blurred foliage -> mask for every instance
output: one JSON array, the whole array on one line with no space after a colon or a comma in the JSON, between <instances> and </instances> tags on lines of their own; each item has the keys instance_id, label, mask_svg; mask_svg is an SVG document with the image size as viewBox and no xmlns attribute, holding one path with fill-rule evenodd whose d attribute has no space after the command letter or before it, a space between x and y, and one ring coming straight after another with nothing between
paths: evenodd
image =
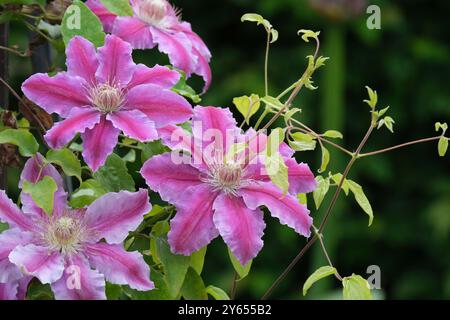
<instances>
[{"instance_id":1,"label":"blurred foliage","mask_svg":"<svg viewBox=\"0 0 450 320\"><path fill-rule=\"evenodd\" d=\"M230 106L239 121L242 117L232 104L233 97L264 93L264 79L263 74L265 35L252 24L242 24L239 18L246 12L257 12L270 20L279 33L279 40L272 46L270 61L270 93L277 94L296 80L304 69L311 49L295 33L303 28L321 31L321 41L325 44L320 54L331 57L325 66L340 73L329 75L320 73L315 76L316 91L303 91L294 103L302 109L301 119L314 129L324 127L330 120L339 119L341 128L336 128L344 133L344 143L350 149L355 149L368 125L365 85L378 89L382 105L391 105L390 113L396 121L395 135L383 129L374 133L365 150L375 150L418 138L434 135L434 123L450 119L450 32L448 25L450 2L417 0L403 1L370 1L381 6L382 30L369 30L366 26L367 15L353 8L350 15L342 17L339 12L322 9L334 1L345 4L352 1L260 0L194 1L178 0L172 2L182 9L184 19L190 22L212 51L213 83L210 90L203 98L202 105ZM355 273L365 276L368 265L380 265L382 290L374 296L391 299L422 298L450 298L450 177L448 157L439 159L436 144L423 144L407 149L360 160L348 177L361 183L373 206L375 218L372 226L367 229L367 217L362 214L356 203L342 198L325 231L325 242L332 247L330 254L340 273L345 277ZM268 216L264 249L254 261L249 275L239 282L237 298L259 298L305 243L305 239ZM215 240L208 250L203 274L205 283L229 289L233 278L233 269L222 240ZM271 297L300 299L303 284L317 263L311 251L281 284ZM11 82L18 91L22 81L32 73L31 60L10 55ZM27 31L22 25L12 22L10 44L25 50L28 46ZM330 278L330 284L324 292L319 286L311 288L307 298L333 298L340 284ZM168 64L166 58L154 51L135 52L137 62ZM302 152L297 159L310 163L313 170L320 167L320 152ZM312 196L308 196L308 203L316 220L320 220L329 198L325 198L321 211L315 212ZM342 105L338 110L326 107L323 96L342 100ZM17 191L18 169L10 170L10 192ZM144 185L135 163L127 165L139 186ZM54 52L55 68L63 68L64 56ZM202 84L199 78L189 82L198 90ZM334 60L333 53L338 46L343 56ZM342 171L344 164L339 161L334 171ZM327 243L327 234L334 234L333 243ZM320 266L326 264L321 256ZM340 31L339 38L333 33Z\"/></svg>"}]
</instances>

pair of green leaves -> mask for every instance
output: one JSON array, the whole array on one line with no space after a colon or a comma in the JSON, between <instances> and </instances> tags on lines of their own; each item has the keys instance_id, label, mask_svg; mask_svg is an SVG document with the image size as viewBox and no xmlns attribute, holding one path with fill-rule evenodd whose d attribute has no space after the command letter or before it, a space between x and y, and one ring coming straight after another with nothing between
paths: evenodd
<instances>
[{"instance_id":1,"label":"pair of green leaves","mask_svg":"<svg viewBox=\"0 0 450 320\"><path fill-rule=\"evenodd\" d=\"M371 226L374 217L373 210L369 201L363 190L362 186L355 182L345 178L343 182L343 175L339 173L333 175L331 174L326 178L319 176L316 177L317 187L313 194L314 201L317 209L319 209L324 198L328 192L330 187L330 182L333 181L336 185L340 185L342 180L342 188L342 189L347 196L351 191L354 196L356 201L363 210L369 217L369 226Z\"/></svg>"},{"instance_id":2,"label":"pair of green leaves","mask_svg":"<svg viewBox=\"0 0 450 320\"><path fill-rule=\"evenodd\" d=\"M370 286L366 279L358 275L352 274L351 276L342 278L343 296L343 300L373 300L372 296ZM305 296L313 284L318 281L329 276L333 275L337 275L337 270L333 267L329 266L325 266L318 269L308 278L304 284L303 289L303 295Z\"/></svg>"},{"instance_id":3,"label":"pair of green leaves","mask_svg":"<svg viewBox=\"0 0 450 320\"><path fill-rule=\"evenodd\" d=\"M242 22L248 21L249 22L256 22L258 26L259 25L263 25L266 31L270 37L270 43L273 43L277 41L279 35L277 30L273 28L272 24L267 20L262 17L261 15L253 13L247 13L242 16L241 19Z\"/></svg>"}]
</instances>

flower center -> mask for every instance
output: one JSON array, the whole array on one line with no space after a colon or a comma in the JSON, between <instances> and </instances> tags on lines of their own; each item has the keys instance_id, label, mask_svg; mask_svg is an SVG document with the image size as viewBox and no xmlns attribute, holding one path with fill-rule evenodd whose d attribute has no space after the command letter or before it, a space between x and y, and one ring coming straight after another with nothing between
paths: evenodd
<instances>
[{"instance_id":1,"label":"flower center","mask_svg":"<svg viewBox=\"0 0 450 320\"><path fill-rule=\"evenodd\" d=\"M44 237L47 243L52 250L59 251L64 254L69 253L74 253L78 251L80 243L82 242L85 234L84 229L78 219L66 216L63 216L49 223L46 233Z\"/></svg>"},{"instance_id":2,"label":"flower center","mask_svg":"<svg viewBox=\"0 0 450 320\"><path fill-rule=\"evenodd\" d=\"M210 168L210 172L204 182L210 184L214 189L222 191L228 194L235 194L241 185L242 179L242 169L240 164L230 163L232 164L226 164L216 165Z\"/></svg>"},{"instance_id":3,"label":"flower center","mask_svg":"<svg viewBox=\"0 0 450 320\"><path fill-rule=\"evenodd\" d=\"M120 108L124 101L124 96L122 91L119 87L112 86L109 84L100 84L91 89L90 96L92 102L97 109L101 112L107 114L116 111Z\"/></svg>"},{"instance_id":4,"label":"flower center","mask_svg":"<svg viewBox=\"0 0 450 320\"><path fill-rule=\"evenodd\" d=\"M168 11L168 7L169 5L166 0L136 0L134 3L134 10L137 17L143 21L151 25L158 27L163 28L167 27L167 23L166 19Z\"/></svg>"}]
</instances>

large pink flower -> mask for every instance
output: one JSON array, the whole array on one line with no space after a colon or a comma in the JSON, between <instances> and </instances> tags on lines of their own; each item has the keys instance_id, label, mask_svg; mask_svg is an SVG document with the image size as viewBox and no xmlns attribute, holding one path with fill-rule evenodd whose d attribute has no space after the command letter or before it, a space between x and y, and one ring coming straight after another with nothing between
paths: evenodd
<instances>
[{"instance_id":1,"label":"large pink flower","mask_svg":"<svg viewBox=\"0 0 450 320\"><path fill-rule=\"evenodd\" d=\"M179 127L171 126L164 128L165 142L172 147L188 151L191 156L189 163L176 164L172 154L168 153L153 157L144 164L141 172L150 188L160 193L163 199L176 205L177 213L172 221L168 239L173 252L188 255L206 245L220 234L229 247L243 265L257 255L263 245L262 237L265 226L261 206L267 207L273 216L302 235L309 237L312 221L308 209L298 201L296 195L313 191L316 185L314 177L307 164L299 164L292 158L293 152L284 142L280 147L280 151L287 165L290 185L288 194L283 195L283 191L272 183L263 166L260 152L266 149L267 136L250 131L245 135L241 134L229 110L211 107L196 107L194 110L192 138ZM227 157L229 148L233 143L247 141L248 147L243 158L237 159ZM201 128L196 127L196 123L201 123ZM180 141L174 141L174 137L178 137Z\"/></svg>"},{"instance_id":2,"label":"large pink flower","mask_svg":"<svg viewBox=\"0 0 450 320\"><path fill-rule=\"evenodd\" d=\"M84 144L83 156L87 164L95 171L103 164L116 145L121 131L126 135L142 142L158 139L157 128L186 121L191 117L192 109L189 103L183 98L170 90L179 80L179 73L160 66L149 68L141 64L136 65L132 59L132 48L128 43L115 36L106 36L105 45L96 51L94 45L82 37L76 36L69 42L67 49L67 72L62 72L53 77L43 74L35 74L23 83L22 90L29 99L50 113L56 113L66 119L56 124L44 137L51 148L61 148L73 139L77 133L81 133Z\"/></svg>"},{"instance_id":3,"label":"large pink flower","mask_svg":"<svg viewBox=\"0 0 450 320\"><path fill-rule=\"evenodd\" d=\"M188 76L193 73L202 76L205 81L204 93L207 90L211 82L211 71L209 65L211 54L207 47L200 37L192 31L190 24L186 22L182 22L178 13L167 0L129 0L133 10L133 16L117 16L107 10L103 4L97 0L89 0L85 3L101 20L107 32L111 32L132 44L135 49L150 49L158 45L159 51L167 53L172 64L176 67L184 71Z\"/></svg>"},{"instance_id":4,"label":"large pink flower","mask_svg":"<svg viewBox=\"0 0 450 320\"><path fill-rule=\"evenodd\" d=\"M38 154L26 163L21 179L36 183L46 176L52 177L58 185L52 215L48 215L34 203L30 195L23 193L21 197L23 205L21 210L7 197L4 191L0 191L0 221L9 223L10 229L0 234L0 289L0 298L10 299L23 297L23 288L28 282L30 276L38 278L42 284L50 284L56 299L70 300L75 299L105 299L105 279L112 283L129 286L138 290L150 290L155 287L149 277L150 269L139 252L127 252L121 244L127 236L129 232L136 229L151 208L147 191L143 189L134 193L124 191L117 193L108 193L94 202L87 208L75 210L68 207L65 199L66 195L62 186L62 178L53 166L44 162L43 157ZM8 295L4 295L5 290L11 290Z\"/></svg>"}]
</instances>

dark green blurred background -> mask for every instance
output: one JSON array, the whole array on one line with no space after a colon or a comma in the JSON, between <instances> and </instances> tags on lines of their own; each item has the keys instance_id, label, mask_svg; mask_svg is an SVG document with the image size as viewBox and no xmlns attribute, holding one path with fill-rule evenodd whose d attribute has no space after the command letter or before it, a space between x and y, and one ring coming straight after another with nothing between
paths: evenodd
<instances>
[{"instance_id":1,"label":"dark green blurred background","mask_svg":"<svg viewBox=\"0 0 450 320\"><path fill-rule=\"evenodd\" d=\"M232 97L251 93L264 94L263 62L265 39L264 29L253 24L240 22L241 15L248 12L259 12L280 31L280 39L272 47L270 62L270 91L275 96L298 78L305 68L305 56L312 53L313 47L303 42L296 34L298 29L321 30L322 55L331 57L326 67L315 73L314 80L319 89L315 91L303 90L295 102L303 111L301 120L317 131L336 129L344 133L344 146L355 150L369 124L368 107L362 101L366 96L365 84L377 89L381 106L391 105L390 114L396 121L394 135L384 128L375 132L364 151L371 151L416 139L435 135L434 126L435 121L450 122L450 2L442 0L369 1L381 7L381 30L369 30L366 26L366 1L261 0L189 1L178 0L172 2L183 10L183 16L203 38L212 52L213 85L201 104L232 107ZM362 184L374 210L375 220L371 227L367 228L367 217L350 196L347 200L342 195L325 232L325 241L336 266L343 277L355 273L367 277L366 267L377 264L381 269L382 291L376 296L391 299L426 298L450 298L450 182L449 157L438 158L437 143L429 143L361 160L354 166L349 178ZM237 298L259 298L302 247L306 240L267 215L264 248L254 263L250 275L239 283ZM302 299L301 288L308 275L318 267L327 263L316 245L275 291L272 298ZM233 273L223 241L218 239L209 248L204 275L205 283L230 289ZM312 288L307 298L326 298L339 297L339 283L331 278ZM31 72L30 61L11 56L11 72L16 88ZM320 165L320 152L299 153L298 159L309 163L315 172ZM342 172L346 163L346 156L333 151L331 171ZM136 59L150 64L167 62L159 54L136 53ZM19 25L13 24L10 44L28 45ZM312 198L308 199L314 219L318 223L329 200L328 196L319 212L314 210ZM333 7L333 3L343 3L343 7Z\"/></svg>"}]
</instances>

